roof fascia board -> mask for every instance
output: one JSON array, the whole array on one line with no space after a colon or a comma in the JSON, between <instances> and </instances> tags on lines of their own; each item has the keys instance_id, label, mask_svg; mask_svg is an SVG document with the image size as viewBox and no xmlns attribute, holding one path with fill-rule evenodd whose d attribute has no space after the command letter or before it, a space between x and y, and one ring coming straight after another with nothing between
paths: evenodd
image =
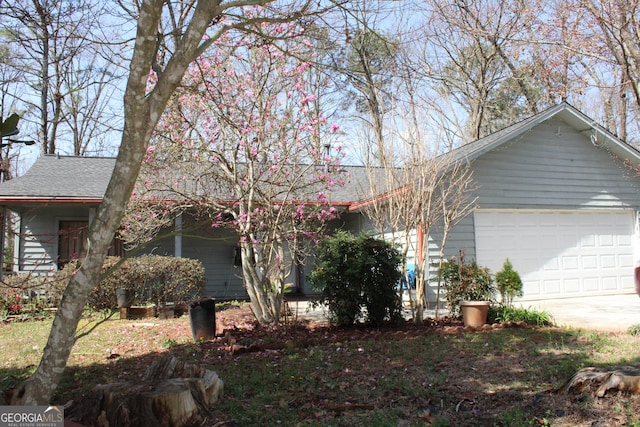
<instances>
[{"instance_id":1,"label":"roof fascia board","mask_svg":"<svg viewBox=\"0 0 640 427\"><path fill-rule=\"evenodd\" d=\"M0 197L0 205L11 204L47 204L51 203L68 204L72 203L91 204L100 204L103 200L103 198L85 198L63 197Z\"/></svg>"}]
</instances>

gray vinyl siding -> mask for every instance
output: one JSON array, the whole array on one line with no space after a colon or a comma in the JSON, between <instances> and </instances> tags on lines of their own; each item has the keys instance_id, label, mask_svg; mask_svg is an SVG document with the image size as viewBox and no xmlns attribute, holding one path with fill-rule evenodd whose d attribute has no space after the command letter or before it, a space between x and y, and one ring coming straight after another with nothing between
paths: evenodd
<instances>
[{"instance_id":1,"label":"gray vinyl siding","mask_svg":"<svg viewBox=\"0 0 640 427\"><path fill-rule=\"evenodd\" d=\"M243 286L241 268L234 266L234 250L238 241L237 235L230 230L199 230L198 237L183 236L182 257L199 259L205 269L207 281L205 295L217 298L229 298L233 299L246 298L247 294Z\"/></svg>"},{"instance_id":2,"label":"gray vinyl siding","mask_svg":"<svg viewBox=\"0 0 640 427\"><path fill-rule=\"evenodd\" d=\"M66 220L78 220L89 221L89 207L61 207L59 208L36 208L22 212L20 223L20 242L18 250L18 260L14 260L14 265L18 265L18 271L30 271L41 274L51 273L57 270L58 244L58 236L59 222Z\"/></svg>"},{"instance_id":3,"label":"gray vinyl siding","mask_svg":"<svg viewBox=\"0 0 640 427\"><path fill-rule=\"evenodd\" d=\"M475 246L474 222L473 215L468 215L459 222L450 232L445 243L444 259L449 259L453 257L459 257L462 253L466 259L471 260L476 258ZM429 256L432 263L438 260L439 256L439 250L442 239L442 230L436 229L432 234L429 247Z\"/></svg>"},{"instance_id":4,"label":"gray vinyl siding","mask_svg":"<svg viewBox=\"0 0 640 427\"><path fill-rule=\"evenodd\" d=\"M639 199L638 181L630 178L621 161L613 158L605 147L596 147L590 141L588 135L582 135L558 119L552 119L534 128L520 139L503 145L498 149L488 153L473 162L474 178L479 185L479 208L575 209L636 207Z\"/></svg>"},{"instance_id":5,"label":"gray vinyl siding","mask_svg":"<svg viewBox=\"0 0 640 427\"><path fill-rule=\"evenodd\" d=\"M144 254L149 256L149 254L163 256L174 256L175 252L175 237L173 231L168 231L162 234L167 236L151 243L143 247L139 247L134 250L127 252L126 256L139 256Z\"/></svg>"},{"instance_id":6,"label":"gray vinyl siding","mask_svg":"<svg viewBox=\"0 0 640 427\"><path fill-rule=\"evenodd\" d=\"M338 229L351 232L355 234L362 232L374 233L374 227L370 220L366 216L359 212L355 213L351 212L345 212L337 219L330 222L327 228L330 230L336 230Z\"/></svg>"}]
</instances>

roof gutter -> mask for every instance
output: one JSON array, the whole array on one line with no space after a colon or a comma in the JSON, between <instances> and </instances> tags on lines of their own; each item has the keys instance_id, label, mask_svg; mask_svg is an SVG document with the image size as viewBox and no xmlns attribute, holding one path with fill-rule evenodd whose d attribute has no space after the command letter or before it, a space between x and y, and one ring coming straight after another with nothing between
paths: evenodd
<instances>
[{"instance_id":1,"label":"roof gutter","mask_svg":"<svg viewBox=\"0 0 640 427\"><path fill-rule=\"evenodd\" d=\"M0 197L0 205L13 204L46 204L50 203L65 204L99 204L103 201L102 197L87 198L69 197Z\"/></svg>"},{"instance_id":2,"label":"roof gutter","mask_svg":"<svg viewBox=\"0 0 640 427\"><path fill-rule=\"evenodd\" d=\"M89 198L67 197L0 197L0 205L34 204L102 204L103 198L99 197ZM337 208L343 208L351 211L353 203L351 202L331 202L327 205ZM320 203L312 202L307 202L306 205L312 206L317 205L321 205Z\"/></svg>"},{"instance_id":3,"label":"roof gutter","mask_svg":"<svg viewBox=\"0 0 640 427\"><path fill-rule=\"evenodd\" d=\"M381 194L361 201L355 202L349 204L349 211L351 212L358 211L373 204L383 202L388 200L396 196L405 194L409 189L409 185L405 185L392 191Z\"/></svg>"}]
</instances>

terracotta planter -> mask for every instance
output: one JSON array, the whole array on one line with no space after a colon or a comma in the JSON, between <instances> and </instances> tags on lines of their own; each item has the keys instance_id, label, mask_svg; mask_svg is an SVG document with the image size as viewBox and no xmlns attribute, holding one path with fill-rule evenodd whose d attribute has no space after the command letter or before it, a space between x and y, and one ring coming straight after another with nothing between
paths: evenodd
<instances>
[{"instance_id":1,"label":"terracotta planter","mask_svg":"<svg viewBox=\"0 0 640 427\"><path fill-rule=\"evenodd\" d=\"M487 318L490 302L488 301L461 301L460 306L462 313L465 327L469 326L472 327L479 327L483 325L487 322Z\"/></svg>"}]
</instances>

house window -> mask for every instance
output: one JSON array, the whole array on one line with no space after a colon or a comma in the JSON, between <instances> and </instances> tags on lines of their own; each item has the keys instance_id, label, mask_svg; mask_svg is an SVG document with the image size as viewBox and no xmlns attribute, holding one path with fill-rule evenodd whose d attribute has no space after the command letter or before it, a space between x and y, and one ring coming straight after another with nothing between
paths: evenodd
<instances>
[{"instance_id":1,"label":"house window","mask_svg":"<svg viewBox=\"0 0 640 427\"><path fill-rule=\"evenodd\" d=\"M75 259L80 259L86 255L86 249L89 225L88 221L60 221L59 228L59 246L58 269L62 269L67 263ZM123 243L117 236L113 240L106 255L111 256L117 256L122 257L125 253Z\"/></svg>"},{"instance_id":2,"label":"house window","mask_svg":"<svg viewBox=\"0 0 640 427\"><path fill-rule=\"evenodd\" d=\"M86 254L86 244L88 233L88 221L60 221L59 228L59 240L58 263L58 269L61 269L70 261L84 257Z\"/></svg>"}]
</instances>

